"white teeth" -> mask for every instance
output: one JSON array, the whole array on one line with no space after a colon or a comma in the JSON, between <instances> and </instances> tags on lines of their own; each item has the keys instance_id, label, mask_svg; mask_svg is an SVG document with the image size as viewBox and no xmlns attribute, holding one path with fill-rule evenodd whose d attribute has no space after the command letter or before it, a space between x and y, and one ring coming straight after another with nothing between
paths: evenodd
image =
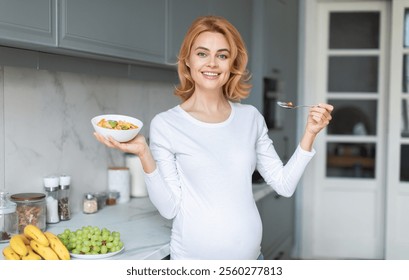
<instances>
[{"instance_id":1,"label":"white teeth","mask_svg":"<svg viewBox=\"0 0 409 280\"><path fill-rule=\"evenodd\" d=\"M208 72L203 72L204 75L213 76L218 76L219 74L218 73Z\"/></svg>"}]
</instances>

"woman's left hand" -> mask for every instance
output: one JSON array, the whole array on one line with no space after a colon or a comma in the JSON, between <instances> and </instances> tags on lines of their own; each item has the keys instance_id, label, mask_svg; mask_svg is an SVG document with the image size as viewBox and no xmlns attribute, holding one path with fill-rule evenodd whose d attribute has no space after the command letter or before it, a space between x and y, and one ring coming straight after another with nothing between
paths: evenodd
<instances>
[{"instance_id":1,"label":"woman's left hand","mask_svg":"<svg viewBox=\"0 0 409 280\"><path fill-rule=\"evenodd\" d=\"M324 128L329 124L332 118L331 114L334 108L332 105L328 104L321 103L316 106L310 108L306 128L306 132L307 132L313 135L316 135Z\"/></svg>"}]
</instances>

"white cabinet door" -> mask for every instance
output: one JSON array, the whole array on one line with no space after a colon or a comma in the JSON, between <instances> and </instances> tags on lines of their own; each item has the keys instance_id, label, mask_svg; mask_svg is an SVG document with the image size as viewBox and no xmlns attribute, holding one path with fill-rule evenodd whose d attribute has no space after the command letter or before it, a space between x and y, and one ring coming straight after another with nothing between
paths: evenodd
<instances>
[{"instance_id":1,"label":"white cabinet door","mask_svg":"<svg viewBox=\"0 0 409 280\"><path fill-rule=\"evenodd\" d=\"M95 54L104 55L132 60L138 60L148 62L161 63L165 63L165 49L167 13L166 7L167 5L167 0L140 0L136 1L128 0L119 0L115 1L105 0L89 0L75 1L61 0L59 8L59 48L85 52Z\"/></svg>"},{"instance_id":2,"label":"white cabinet door","mask_svg":"<svg viewBox=\"0 0 409 280\"><path fill-rule=\"evenodd\" d=\"M409 210L409 125L408 121L409 115L409 0L399 1L393 1L392 16L391 58L390 77L390 95L389 104L390 118L388 124L388 152L387 163L388 177L387 184L388 188L387 197L387 209L386 255L386 259L409 259L409 220L408 216Z\"/></svg>"},{"instance_id":3,"label":"white cabinet door","mask_svg":"<svg viewBox=\"0 0 409 280\"><path fill-rule=\"evenodd\" d=\"M55 14L56 0L38 0L34 1L28 0L2 0L0 3L0 43L4 45L15 46L25 46L29 45L34 48L49 46L55 47L57 45L56 36L56 19Z\"/></svg>"}]
</instances>

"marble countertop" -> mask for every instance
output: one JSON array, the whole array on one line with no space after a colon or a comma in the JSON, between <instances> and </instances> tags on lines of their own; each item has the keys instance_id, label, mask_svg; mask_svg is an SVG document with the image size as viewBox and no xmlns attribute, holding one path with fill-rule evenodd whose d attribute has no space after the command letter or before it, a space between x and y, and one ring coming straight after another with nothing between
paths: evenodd
<instances>
[{"instance_id":1,"label":"marble countertop","mask_svg":"<svg viewBox=\"0 0 409 280\"><path fill-rule=\"evenodd\" d=\"M67 221L62 221L56 224L47 224L47 230L56 234L63 232L67 228L71 230L75 230L88 225L104 227L112 231L117 231L121 233L121 240L123 241L125 249L118 254L107 258L109 260L157 260L165 258L169 255L169 245L172 221L162 217L147 197L141 198L132 198L129 202L106 207L93 214L76 213L72 215L71 220ZM265 184L253 184L253 194L256 201L269 194L273 190ZM0 245L0 251L9 244L7 242ZM1 253L0 259L5 259Z\"/></svg>"}]
</instances>

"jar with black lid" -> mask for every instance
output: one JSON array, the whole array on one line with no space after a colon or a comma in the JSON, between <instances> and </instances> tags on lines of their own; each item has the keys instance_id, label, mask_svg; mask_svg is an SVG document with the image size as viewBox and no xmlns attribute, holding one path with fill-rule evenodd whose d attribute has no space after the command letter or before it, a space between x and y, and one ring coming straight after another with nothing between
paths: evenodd
<instances>
[{"instance_id":1,"label":"jar with black lid","mask_svg":"<svg viewBox=\"0 0 409 280\"><path fill-rule=\"evenodd\" d=\"M8 193L4 191L0 191L0 243L8 242L12 236L18 234L18 223L16 209L16 203L12 202L8 198Z\"/></svg>"},{"instance_id":2,"label":"jar with black lid","mask_svg":"<svg viewBox=\"0 0 409 280\"><path fill-rule=\"evenodd\" d=\"M11 195L10 199L17 204L16 209L18 220L18 232L23 233L26 225L31 224L36 226L43 231L47 230L46 229L46 195L43 193L20 193Z\"/></svg>"}]
</instances>

